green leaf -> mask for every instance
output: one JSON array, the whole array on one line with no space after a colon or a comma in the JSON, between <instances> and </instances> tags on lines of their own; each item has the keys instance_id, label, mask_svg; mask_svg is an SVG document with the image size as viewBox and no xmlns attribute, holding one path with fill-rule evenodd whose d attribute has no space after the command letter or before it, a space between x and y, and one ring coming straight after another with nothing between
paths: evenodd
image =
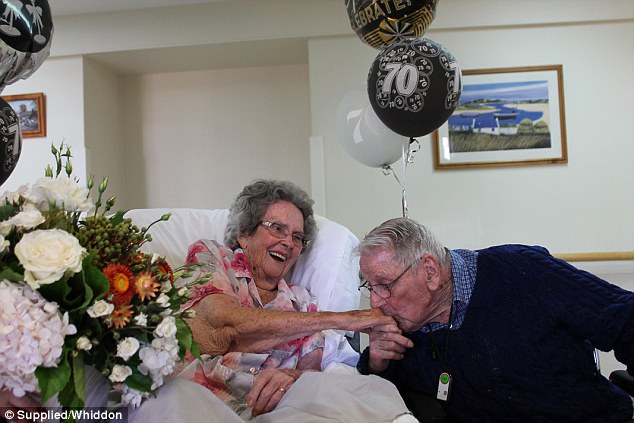
<instances>
[{"instance_id":1,"label":"green leaf","mask_svg":"<svg viewBox=\"0 0 634 423\"><path fill-rule=\"evenodd\" d=\"M18 208L14 206L11 204L3 204L0 208L0 220L6 220L15 215L18 213Z\"/></svg>"},{"instance_id":2,"label":"green leaf","mask_svg":"<svg viewBox=\"0 0 634 423\"><path fill-rule=\"evenodd\" d=\"M40 286L37 290L48 300L57 302L61 309L67 309L67 303L65 299L70 293L71 289L67 282L62 279L54 283Z\"/></svg>"},{"instance_id":3,"label":"green leaf","mask_svg":"<svg viewBox=\"0 0 634 423\"><path fill-rule=\"evenodd\" d=\"M38 367L35 372L39 385L41 393L41 402L44 403L54 395L63 390L69 383L71 375L71 368L67 359L67 354L63 354L62 359L57 366L48 368Z\"/></svg>"},{"instance_id":4,"label":"green leaf","mask_svg":"<svg viewBox=\"0 0 634 423\"><path fill-rule=\"evenodd\" d=\"M125 210L120 210L110 217L110 221L114 226L118 225L122 223L124 219Z\"/></svg>"},{"instance_id":5,"label":"green leaf","mask_svg":"<svg viewBox=\"0 0 634 423\"><path fill-rule=\"evenodd\" d=\"M4 280L5 279L12 282L17 282L24 281L24 275L8 267L7 267L1 270L0 273L0 280Z\"/></svg>"},{"instance_id":6,"label":"green leaf","mask_svg":"<svg viewBox=\"0 0 634 423\"><path fill-rule=\"evenodd\" d=\"M103 298L109 290L110 286L108 279L99 269L92 264L91 260L88 257L84 259L82 266L83 270L84 283L92 290L93 298L96 300Z\"/></svg>"},{"instance_id":7,"label":"green leaf","mask_svg":"<svg viewBox=\"0 0 634 423\"><path fill-rule=\"evenodd\" d=\"M191 349L193 342L193 335L190 328L185 321L181 318L176 318L175 322L177 330L176 335L179 345L179 354L182 358L185 354L185 352Z\"/></svg>"},{"instance_id":8,"label":"green leaf","mask_svg":"<svg viewBox=\"0 0 634 423\"><path fill-rule=\"evenodd\" d=\"M191 346L190 351L191 354L196 358L200 358L201 355L198 343L194 341Z\"/></svg>"},{"instance_id":9,"label":"green leaf","mask_svg":"<svg viewBox=\"0 0 634 423\"><path fill-rule=\"evenodd\" d=\"M65 409L70 408L81 408L84 406L84 402L78 396L75 390L75 385L69 382L59 394L58 398L60 403Z\"/></svg>"},{"instance_id":10,"label":"green leaf","mask_svg":"<svg viewBox=\"0 0 634 423\"><path fill-rule=\"evenodd\" d=\"M82 402L82 405L85 400L85 382L84 365L83 354L78 354L72 358L72 371L74 387L75 392L77 396Z\"/></svg>"},{"instance_id":11,"label":"green leaf","mask_svg":"<svg viewBox=\"0 0 634 423\"><path fill-rule=\"evenodd\" d=\"M131 388L143 392L151 392L152 378L148 375L143 375L137 372L136 369L133 369L133 373L129 376L128 376L124 382L127 385Z\"/></svg>"}]
</instances>

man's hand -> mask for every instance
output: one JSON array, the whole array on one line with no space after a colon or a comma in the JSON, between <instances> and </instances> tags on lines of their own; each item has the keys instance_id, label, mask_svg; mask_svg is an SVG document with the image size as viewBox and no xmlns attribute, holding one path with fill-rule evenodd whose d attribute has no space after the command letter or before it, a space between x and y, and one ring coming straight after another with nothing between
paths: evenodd
<instances>
[{"instance_id":1,"label":"man's hand","mask_svg":"<svg viewBox=\"0 0 634 423\"><path fill-rule=\"evenodd\" d=\"M379 373L385 370L388 366L390 360L398 360L402 359L406 350L414 346L412 341L406 337L402 335L402 331L398 327L395 322L385 325L380 325L373 328L369 335L369 346L370 350L369 359L369 367L374 373Z\"/></svg>"}]
</instances>

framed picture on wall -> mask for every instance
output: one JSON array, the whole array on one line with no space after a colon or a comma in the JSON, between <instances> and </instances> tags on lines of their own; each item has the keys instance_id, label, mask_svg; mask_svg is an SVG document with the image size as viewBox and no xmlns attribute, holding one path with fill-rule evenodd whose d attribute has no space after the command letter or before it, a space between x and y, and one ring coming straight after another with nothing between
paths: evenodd
<instances>
[{"instance_id":1,"label":"framed picture on wall","mask_svg":"<svg viewBox=\"0 0 634 423\"><path fill-rule=\"evenodd\" d=\"M567 156L562 65L527 67L463 70L463 89L459 103L447 122L434 132L433 137L435 169L439 169L567 163Z\"/></svg>"},{"instance_id":2,"label":"framed picture on wall","mask_svg":"<svg viewBox=\"0 0 634 423\"><path fill-rule=\"evenodd\" d=\"M2 97L14 110L18 116L21 130L23 138L38 137L46 137L46 119L44 93L29 93L31 94L8 95Z\"/></svg>"}]
</instances>

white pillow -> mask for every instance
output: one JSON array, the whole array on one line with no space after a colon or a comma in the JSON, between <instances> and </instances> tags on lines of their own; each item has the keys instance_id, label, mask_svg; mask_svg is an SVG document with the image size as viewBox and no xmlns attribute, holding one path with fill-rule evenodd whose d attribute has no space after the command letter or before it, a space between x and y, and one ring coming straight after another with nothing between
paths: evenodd
<instances>
[{"instance_id":1,"label":"white pillow","mask_svg":"<svg viewBox=\"0 0 634 423\"><path fill-rule=\"evenodd\" d=\"M359 261L353 250L359 241L349 229L324 217L315 216L318 232L309 249L300 256L291 275L286 280L306 288L317 298L320 309L330 311L345 311L359 308L360 296L358 289ZM175 268L184 264L189 246L199 238L212 239L223 242L228 213L228 209L217 209L213 210L182 208L132 209L125 214L139 227L146 227L166 213L171 213L170 219L165 222L160 222L150 228L149 233L152 237L152 242L145 244L143 250L149 252L155 252L166 258L171 266Z\"/></svg>"}]
</instances>

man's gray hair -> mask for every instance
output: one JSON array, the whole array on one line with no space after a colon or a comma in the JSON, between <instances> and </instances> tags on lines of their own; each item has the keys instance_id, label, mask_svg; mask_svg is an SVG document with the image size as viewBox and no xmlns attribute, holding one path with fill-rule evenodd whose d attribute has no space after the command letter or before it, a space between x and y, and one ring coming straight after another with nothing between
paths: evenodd
<instances>
[{"instance_id":1,"label":"man's gray hair","mask_svg":"<svg viewBox=\"0 0 634 423\"><path fill-rule=\"evenodd\" d=\"M434 256L438 259L442 266L447 262L448 251L437 239L435 235L427 228L423 225L409 218L394 218L384 222L369 232L361 241L357 249L361 255L369 253L376 249L386 249L392 251L394 260L404 266L408 265L426 254L430 254Z\"/></svg>"},{"instance_id":2,"label":"man's gray hair","mask_svg":"<svg viewBox=\"0 0 634 423\"><path fill-rule=\"evenodd\" d=\"M310 241L315 237L316 227L312 206L314 202L306 192L292 182L279 180L261 179L255 181L244 187L234 200L229 210L228 223L225 231L224 242L227 247L234 249L239 247L238 236L248 236L254 233L261 221L269 206L280 201L287 201L295 205L303 215L304 223L303 233L306 241Z\"/></svg>"}]
</instances>

